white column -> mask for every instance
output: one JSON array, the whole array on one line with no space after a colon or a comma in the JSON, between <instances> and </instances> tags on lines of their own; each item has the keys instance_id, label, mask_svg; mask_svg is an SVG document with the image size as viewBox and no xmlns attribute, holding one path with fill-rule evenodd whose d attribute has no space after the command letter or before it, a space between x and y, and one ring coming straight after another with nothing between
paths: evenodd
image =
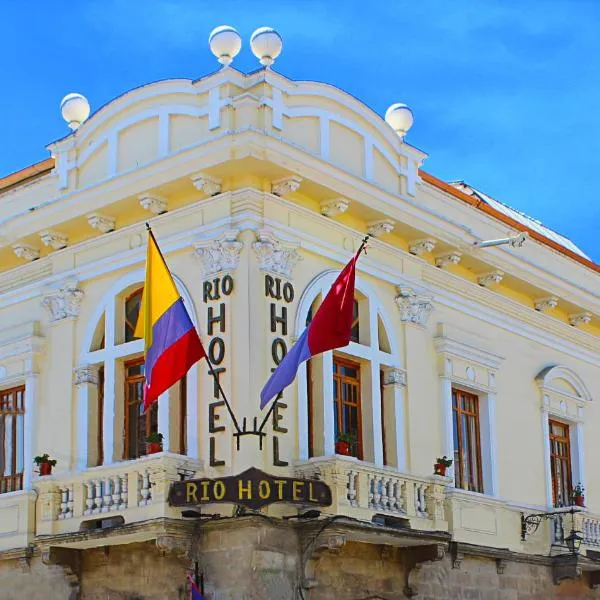
<instances>
[{"instance_id":1,"label":"white column","mask_svg":"<svg viewBox=\"0 0 600 600\"><path fill-rule=\"evenodd\" d=\"M485 493L492 496L497 496L498 492L496 461L496 421L495 417L496 395L490 392L482 404L480 436L482 436L481 445L483 469L483 483Z\"/></svg>"},{"instance_id":2,"label":"white column","mask_svg":"<svg viewBox=\"0 0 600 600\"><path fill-rule=\"evenodd\" d=\"M333 354L330 350L322 355L323 373L322 390L323 388L323 425L324 447L323 456L335 456L334 419L333 376Z\"/></svg>"},{"instance_id":3,"label":"white column","mask_svg":"<svg viewBox=\"0 0 600 600\"><path fill-rule=\"evenodd\" d=\"M573 481L573 486L577 485L579 482L585 490L586 485L585 480L585 461L584 438L584 431L583 422L578 422L575 427L576 442L575 446L577 454L576 459L577 471L572 474L578 479Z\"/></svg>"},{"instance_id":4,"label":"white column","mask_svg":"<svg viewBox=\"0 0 600 600\"><path fill-rule=\"evenodd\" d=\"M187 377L187 414L186 423L187 451L187 455L194 458L199 458L198 416L198 365L196 364L189 371Z\"/></svg>"},{"instance_id":5,"label":"white column","mask_svg":"<svg viewBox=\"0 0 600 600\"><path fill-rule=\"evenodd\" d=\"M34 444L36 437L35 424L36 426L36 414L39 408L38 396L39 380L39 375L35 373L29 373L25 379L25 386L24 407L25 411L24 418L24 444L23 459L24 463L23 472L23 490L30 490L31 486L33 471L33 458L35 451Z\"/></svg>"},{"instance_id":6,"label":"white column","mask_svg":"<svg viewBox=\"0 0 600 600\"><path fill-rule=\"evenodd\" d=\"M306 362L303 362L298 369L298 374L296 379L297 383L297 399L298 407L297 418L298 440L298 455L300 460L307 460L309 457L309 441L308 412L307 366Z\"/></svg>"},{"instance_id":7,"label":"white column","mask_svg":"<svg viewBox=\"0 0 600 600\"><path fill-rule=\"evenodd\" d=\"M103 411L103 459L105 465L112 464L114 460L115 409L116 375L116 367L115 358L110 354L114 350L115 338L115 300L108 303L105 314L105 344L106 348L103 397L104 402Z\"/></svg>"},{"instance_id":8,"label":"white column","mask_svg":"<svg viewBox=\"0 0 600 600\"><path fill-rule=\"evenodd\" d=\"M370 379L371 387L372 417L373 447L373 459L376 466L381 467L384 465L383 446L383 434L381 418L382 410L382 404L380 380L380 363L374 360L370 362L371 375Z\"/></svg>"},{"instance_id":9,"label":"white column","mask_svg":"<svg viewBox=\"0 0 600 600\"><path fill-rule=\"evenodd\" d=\"M548 507L553 507L552 479L550 459L549 418L548 409L546 405L546 400L544 400L544 405L541 412L542 420L542 429L544 453L544 468L546 483L546 503Z\"/></svg>"},{"instance_id":10,"label":"white column","mask_svg":"<svg viewBox=\"0 0 600 600\"><path fill-rule=\"evenodd\" d=\"M75 370L74 377L74 383L77 388L78 394L76 428L76 446L77 450L76 461L76 468L79 470L85 470L89 465L89 449L88 445L90 436L90 430L89 415L91 396L94 392L94 386L98 386L98 372L96 367L88 366L84 366Z\"/></svg>"},{"instance_id":11,"label":"white column","mask_svg":"<svg viewBox=\"0 0 600 600\"><path fill-rule=\"evenodd\" d=\"M452 394L452 382L450 378L445 376L440 376L440 389L442 428L442 454L453 460L454 458L454 444L453 421ZM454 478L454 463L447 469L447 476Z\"/></svg>"},{"instance_id":12,"label":"white column","mask_svg":"<svg viewBox=\"0 0 600 600\"><path fill-rule=\"evenodd\" d=\"M405 390L406 384L406 373L403 369L389 368L384 371L384 395L386 422L390 417L390 413L389 408L392 407L394 420L393 427L386 427L386 441L391 445L388 452L393 451L394 454L389 455L396 466L397 470L401 472L406 472L407 467L406 452L406 434L405 430L406 424ZM393 433L393 439L388 433L391 429Z\"/></svg>"},{"instance_id":13,"label":"white column","mask_svg":"<svg viewBox=\"0 0 600 600\"><path fill-rule=\"evenodd\" d=\"M168 390L158 397L158 432L163 435L163 451L170 451L170 437L169 433L170 415L170 391Z\"/></svg>"}]
</instances>

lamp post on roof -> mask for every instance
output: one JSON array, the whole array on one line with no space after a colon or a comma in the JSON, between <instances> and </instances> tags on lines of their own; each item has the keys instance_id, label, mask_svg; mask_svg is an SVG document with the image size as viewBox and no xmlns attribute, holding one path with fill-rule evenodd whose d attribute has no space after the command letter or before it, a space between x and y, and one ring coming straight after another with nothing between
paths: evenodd
<instances>
[{"instance_id":1,"label":"lamp post on roof","mask_svg":"<svg viewBox=\"0 0 600 600\"><path fill-rule=\"evenodd\" d=\"M224 68L230 65L233 60L241 50L242 40L240 35L234 27L227 25L222 25L213 29L209 35L209 46L212 52L217 57L218 62L222 64Z\"/></svg>"},{"instance_id":2,"label":"lamp post on roof","mask_svg":"<svg viewBox=\"0 0 600 600\"><path fill-rule=\"evenodd\" d=\"M61 112L62 116L72 130L78 129L85 120L89 117L90 111L90 106L88 101L82 94L76 93L70 93L63 98L60 104Z\"/></svg>"},{"instance_id":3,"label":"lamp post on roof","mask_svg":"<svg viewBox=\"0 0 600 600\"><path fill-rule=\"evenodd\" d=\"M385 120L394 130L402 141L414 123L414 117L412 111L406 104L400 103L394 103L386 111L385 116Z\"/></svg>"},{"instance_id":4,"label":"lamp post on roof","mask_svg":"<svg viewBox=\"0 0 600 600\"><path fill-rule=\"evenodd\" d=\"M271 67L275 60L280 54L282 50L283 42L281 35L277 31L270 27L260 27L253 32L250 39L251 49L254 55L258 58L260 63L267 68Z\"/></svg>"}]
</instances>

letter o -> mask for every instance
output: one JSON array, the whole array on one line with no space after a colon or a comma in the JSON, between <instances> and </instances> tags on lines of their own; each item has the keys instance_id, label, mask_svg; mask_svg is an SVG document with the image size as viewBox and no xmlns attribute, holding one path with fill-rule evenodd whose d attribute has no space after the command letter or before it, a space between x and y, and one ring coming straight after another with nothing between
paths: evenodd
<instances>
[{"instance_id":1,"label":"letter o","mask_svg":"<svg viewBox=\"0 0 600 600\"><path fill-rule=\"evenodd\" d=\"M281 338L274 338L272 345L272 358L275 364L279 365L287 353L287 347L285 341Z\"/></svg>"},{"instance_id":2,"label":"letter o","mask_svg":"<svg viewBox=\"0 0 600 600\"><path fill-rule=\"evenodd\" d=\"M294 298L294 289L291 283L287 282L286 282L283 287L283 296L284 300L288 303L292 302Z\"/></svg>"},{"instance_id":3,"label":"letter o","mask_svg":"<svg viewBox=\"0 0 600 600\"><path fill-rule=\"evenodd\" d=\"M271 489L269 481L265 480L261 480L259 483L258 488L258 492L259 498L265 500L269 498L271 494Z\"/></svg>"},{"instance_id":4,"label":"letter o","mask_svg":"<svg viewBox=\"0 0 600 600\"><path fill-rule=\"evenodd\" d=\"M234 282L232 276L228 274L223 277L221 283L221 288L223 295L228 296L233 292Z\"/></svg>"},{"instance_id":5,"label":"letter o","mask_svg":"<svg viewBox=\"0 0 600 600\"><path fill-rule=\"evenodd\" d=\"M213 495L215 499L219 501L223 499L225 495L226 489L225 485L222 481L218 480L217 479L214 483L213 490Z\"/></svg>"},{"instance_id":6,"label":"letter o","mask_svg":"<svg viewBox=\"0 0 600 600\"><path fill-rule=\"evenodd\" d=\"M212 338L209 344L208 353L210 359L213 364L218 365L223 361L225 352L225 346L223 341L220 337Z\"/></svg>"}]
</instances>

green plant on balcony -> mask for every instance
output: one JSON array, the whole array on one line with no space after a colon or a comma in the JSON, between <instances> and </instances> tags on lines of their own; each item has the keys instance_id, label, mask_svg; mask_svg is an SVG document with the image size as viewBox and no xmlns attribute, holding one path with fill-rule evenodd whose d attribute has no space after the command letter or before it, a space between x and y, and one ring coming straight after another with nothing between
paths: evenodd
<instances>
[{"instance_id":1,"label":"green plant on balcony","mask_svg":"<svg viewBox=\"0 0 600 600\"><path fill-rule=\"evenodd\" d=\"M434 465L434 474L438 475L445 476L447 468L453 464L453 459L448 459L446 455L442 457L438 457Z\"/></svg>"},{"instance_id":2,"label":"green plant on balcony","mask_svg":"<svg viewBox=\"0 0 600 600\"><path fill-rule=\"evenodd\" d=\"M351 456L351 450L356 441L355 435L347 432L341 432L336 436L335 449L336 454L347 456Z\"/></svg>"},{"instance_id":3,"label":"green plant on balcony","mask_svg":"<svg viewBox=\"0 0 600 600\"><path fill-rule=\"evenodd\" d=\"M151 454L155 453L162 452L163 448L163 434L157 432L153 432L146 437L147 448L147 454Z\"/></svg>"},{"instance_id":4,"label":"green plant on balcony","mask_svg":"<svg viewBox=\"0 0 600 600\"><path fill-rule=\"evenodd\" d=\"M581 507L585 507L585 498L584 493L585 489L583 487L581 483L578 483L572 491L571 496L574 504Z\"/></svg>"},{"instance_id":5,"label":"green plant on balcony","mask_svg":"<svg viewBox=\"0 0 600 600\"><path fill-rule=\"evenodd\" d=\"M48 454L44 453L43 455L34 457L33 461L39 468L39 472L40 476L45 476L50 475L52 471L52 467L56 465L57 461L54 459L50 459Z\"/></svg>"}]
</instances>

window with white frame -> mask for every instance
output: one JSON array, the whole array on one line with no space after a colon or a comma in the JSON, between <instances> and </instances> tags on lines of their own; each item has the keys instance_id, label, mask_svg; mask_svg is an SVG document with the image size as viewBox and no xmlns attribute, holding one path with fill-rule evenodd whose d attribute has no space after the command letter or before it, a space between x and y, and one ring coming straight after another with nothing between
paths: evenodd
<instances>
[{"instance_id":1,"label":"window with white frame","mask_svg":"<svg viewBox=\"0 0 600 600\"><path fill-rule=\"evenodd\" d=\"M399 357L392 347L384 312L376 296L357 277L351 338L349 346L317 356L301 366L298 378L300 420L300 458L335 455L335 442L340 437L350 436L351 441L350 455L380 465L391 465L403 470L405 466L403 412L404 408L403 383L393 373L404 373L399 367ZM338 273L330 272L317 277L306 289L299 305L296 331L299 335L309 322Z\"/></svg>"},{"instance_id":2,"label":"window with white frame","mask_svg":"<svg viewBox=\"0 0 600 600\"><path fill-rule=\"evenodd\" d=\"M21 385L7 389L0 390L0 493L12 492L23 489L24 445L25 386Z\"/></svg>"},{"instance_id":3,"label":"window with white frame","mask_svg":"<svg viewBox=\"0 0 600 600\"><path fill-rule=\"evenodd\" d=\"M143 340L136 338L134 332L140 308L143 286L140 273L137 277L129 276L123 279L124 287L113 293L107 294L101 312L97 311L89 339L82 355L82 363L97 370L96 387L81 391L80 402L86 406L80 410L85 431L78 432L82 439L80 450L84 449L87 457L82 466L93 466L121 460L134 459L147 454L146 438L152 433L160 432L163 436L163 450L185 454L191 445L193 453L197 452L194 419L188 418L190 387L194 398L197 387L197 375L194 369L147 410L143 413L143 390L145 379L143 353ZM191 303L187 294L183 294L189 309Z\"/></svg>"},{"instance_id":4,"label":"window with white frame","mask_svg":"<svg viewBox=\"0 0 600 600\"><path fill-rule=\"evenodd\" d=\"M560 507L572 505L573 500L572 493L574 487L579 484L585 489L584 430L584 420L585 408L592 398L582 379L570 369L562 366L552 366L544 369L536 376L536 383L540 391L542 404L542 425L546 478L546 499L549 507Z\"/></svg>"}]
</instances>

